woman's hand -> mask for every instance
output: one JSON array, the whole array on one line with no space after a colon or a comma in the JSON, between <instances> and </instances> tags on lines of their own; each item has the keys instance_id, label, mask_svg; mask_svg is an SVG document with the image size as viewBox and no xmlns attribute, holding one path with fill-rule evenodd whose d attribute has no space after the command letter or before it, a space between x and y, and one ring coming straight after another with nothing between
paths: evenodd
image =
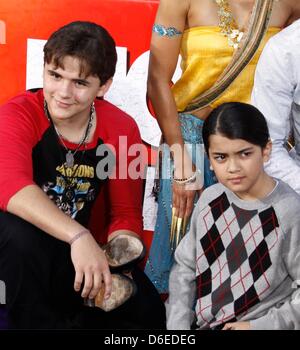
<instances>
[{"instance_id":1,"label":"woman's hand","mask_svg":"<svg viewBox=\"0 0 300 350\"><path fill-rule=\"evenodd\" d=\"M194 181L182 184L178 183L174 180L173 183L173 189L172 212L172 216L171 231L170 236L171 246L176 247L181 239L186 233L186 226L194 208L194 202L196 194L198 195L202 188L203 181L200 173L196 170Z\"/></svg>"},{"instance_id":2,"label":"woman's hand","mask_svg":"<svg viewBox=\"0 0 300 350\"><path fill-rule=\"evenodd\" d=\"M75 270L75 276L74 287L75 291L79 291L83 283L84 283L83 289L81 295L84 298L88 298L92 299L96 297L103 283L104 283L105 287L104 299L108 299L111 293L111 276L107 260L104 252L97 243L91 234L86 234L71 244L71 257Z\"/></svg>"},{"instance_id":3,"label":"woman's hand","mask_svg":"<svg viewBox=\"0 0 300 350\"><path fill-rule=\"evenodd\" d=\"M194 199L196 194L197 188L193 187L193 184L183 185L179 184L174 181L173 182L173 195L172 206L174 213L176 217L184 219L188 219L190 216L193 210L194 206Z\"/></svg>"}]
</instances>

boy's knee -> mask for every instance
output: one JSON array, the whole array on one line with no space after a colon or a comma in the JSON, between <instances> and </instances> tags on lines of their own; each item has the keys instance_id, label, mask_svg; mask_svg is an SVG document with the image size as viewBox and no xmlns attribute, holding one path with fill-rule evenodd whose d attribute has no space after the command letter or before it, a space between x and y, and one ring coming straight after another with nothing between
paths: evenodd
<instances>
[{"instance_id":1,"label":"boy's knee","mask_svg":"<svg viewBox=\"0 0 300 350\"><path fill-rule=\"evenodd\" d=\"M33 225L15 215L8 213L0 213L0 249L5 255L5 250L8 254L12 248L16 254L23 252L24 254L26 251L30 252L38 246L34 242L38 240L39 236L40 230Z\"/></svg>"}]
</instances>

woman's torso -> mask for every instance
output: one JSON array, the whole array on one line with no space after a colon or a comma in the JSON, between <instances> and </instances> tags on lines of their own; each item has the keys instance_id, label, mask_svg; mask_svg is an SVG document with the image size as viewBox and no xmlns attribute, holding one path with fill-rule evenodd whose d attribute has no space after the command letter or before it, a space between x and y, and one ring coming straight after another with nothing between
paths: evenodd
<instances>
[{"instance_id":1,"label":"woman's torso","mask_svg":"<svg viewBox=\"0 0 300 350\"><path fill-rule=\"evenodd\" d=\"M187 3L187 14L186 29L202 26L218 26L219 21L218 12L218 7L215 0L189 0ZM233 17L239 29L243 30L246 26L248 22L250 14L254 6L255 0L227 0ZM293 22L292 14L292 10L289 4L292 1L280 0L275 0L270 21L270 27L278 27L282 28Z\"/></svg>"},{"instance_id":2,"label":"woman's torso","mask_svg":"<svg viewBox=\"0 0 300 350\"><path fill-rule=\"evenodd\" d=\"M211 88L228 65L232 59L234 51L233 47L229 46L227 37L222 34L219 27L211 26L201 26L192 28L185 31L182 38L181 51L182 62L181 60L182 75L172 88L178 111L183 111L189 102L204 92ZM223 103L235 101L249 103L254 80L255 69L262 50L269 38L279 32L280 28L270 27L266 33L257 51L251 60L239 75L221 95L209 105L212 109Z\"/></svg>"},{"instance_id":3,"label":"woman's torso","mask_svg":"<svg viewBox=\"0 0 300 350\"><path fill-rule=\"evenodd\" d=\"M182 111L191 100L213 85L216 80L231 60L234 50L229 46L227 37L222 34L219 27L218 7L215 0L191 0L186 2L188 6L187 15L186 28L183 35L181 46L182 63L183 75L173 88L173 92L178 110ZM256 54L250 63L242 73L220 97L209 106L192 113L201 119L205 119L212 109L224 102L232 101L249 102L252 88L256 64L263 48L270 37L277 33L280 29L288 24L291 16L291 9L287 6L286 1L282 0L274 3L272 14L269 25L269 29L264 38ZM238 28L243 31L247 25L254 4L254 0L243 0L237 1L229 0L230 10L234 20Z\"/></svg>"}]
</instances>

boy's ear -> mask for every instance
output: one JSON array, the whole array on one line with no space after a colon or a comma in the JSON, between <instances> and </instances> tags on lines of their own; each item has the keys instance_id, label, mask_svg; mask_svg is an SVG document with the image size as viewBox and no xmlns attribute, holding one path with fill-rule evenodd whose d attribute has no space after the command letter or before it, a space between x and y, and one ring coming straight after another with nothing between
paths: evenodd
<instances>
[{"instance_id":1,"label":"boy's ear","mask_svg":"<svg viewBox=\"0 0 300 350\"><path fill-rule=\"evenodd\" d=\"M97 97L102 97L106 94L109 89L112 83L113 79L114 78L111 78L107 80L104 84L100 86L97 94Z\"/></svg>"},{"instance_id":2,"label":"boy's ear","mask_svg":"<svg viewBox=\"0 0 300 350\"><path fill-rule=\"evenodd\" d=\"M272 142L270 139L265 147L264 146L263 153L263 158L264 162L267 162L270 158L272 150Z\"/></svg>"}]
</instances>

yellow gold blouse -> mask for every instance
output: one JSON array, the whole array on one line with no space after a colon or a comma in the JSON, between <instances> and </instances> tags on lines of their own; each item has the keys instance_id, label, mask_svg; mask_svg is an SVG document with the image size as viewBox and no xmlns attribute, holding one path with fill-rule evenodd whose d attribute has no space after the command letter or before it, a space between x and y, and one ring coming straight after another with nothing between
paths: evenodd
<instances>
[{"instance_id":1,"label":"yellow gold blouse","mask_svg":"<svg viewBox=\"0 0 300 350\"><path fill-rule=\"evenodd\" d=\"M182 62L181 60L182 75L172 88L178 111L183 111L189 102L212 86L229 63L232 58L234 52L233 48L229 46L227 37L223 36L218 26L202 26L188 29L184 31L182 41L181 50ZM235 101L249 103L254 79L255 68L263 48L269 38L279 32L280 28L274 27L270 27L267 31L258 50L250 62L228 88L210 106L214 108L223 103Z\"/></svg>"}]
</instances>

